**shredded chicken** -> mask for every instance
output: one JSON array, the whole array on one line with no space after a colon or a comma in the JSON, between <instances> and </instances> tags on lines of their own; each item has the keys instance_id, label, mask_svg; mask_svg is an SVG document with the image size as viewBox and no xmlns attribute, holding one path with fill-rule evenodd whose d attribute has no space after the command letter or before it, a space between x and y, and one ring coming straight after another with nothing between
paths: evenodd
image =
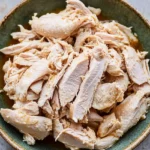
<instances>
[{"instance_id":1,"label":"shredded chicken","mask_svg":"<svg viewBox=\"0 0 150 150\"><path fill-rule=\"evenodd\" d=\"M136 34L132 32L131 27L127 27L115 21L103 21L99 20L101 13L101 9L88 6L87 8L80 0L67 0L67 4L66 9L57 13L49 13L42 16L35 14L29 22L31 29L25 29L22 25L18 25L20 30L11 34L12 38L18 41L18 43L1 49L0 51L9 58L5 63L3 67L5 87L0 92L4 91L7 95L14 102L12 109L4 108L0 108L0 113L4 120L23 133L23 140L29 145L34 145L37 140L43 140L49 136L53 136L55 140L60 142L72 150L87 149L94 149L103 150L112 147L123 135L126 132L140 121L146 118L146 114L150 105L150 80L149 59L146 58L147 52L136 49L139 43Z\"/></svg>"}]
</instances>

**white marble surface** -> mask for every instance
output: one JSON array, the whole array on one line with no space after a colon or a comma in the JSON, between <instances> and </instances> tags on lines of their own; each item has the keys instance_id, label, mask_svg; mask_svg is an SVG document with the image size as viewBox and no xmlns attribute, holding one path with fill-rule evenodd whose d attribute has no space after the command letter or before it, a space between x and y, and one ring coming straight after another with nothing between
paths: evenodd
<instances>
[{"instance_id":1,"label":"white marble surface","mask_svg":"<svg viewBox=\"0 0 150 150\"><path fill-rule=\"evenodd\" d=\"M150 0L125 0L127 1L137 9L144 15L146 19L150 21ZM23 0L0 0L0 20L15 6L21 2ZM136 150L150 150L150 135L135 149ZM0 150L14 150L10 145L5 142L5 141L1 136L0 139Z\"/></svg>"}]
</instances>

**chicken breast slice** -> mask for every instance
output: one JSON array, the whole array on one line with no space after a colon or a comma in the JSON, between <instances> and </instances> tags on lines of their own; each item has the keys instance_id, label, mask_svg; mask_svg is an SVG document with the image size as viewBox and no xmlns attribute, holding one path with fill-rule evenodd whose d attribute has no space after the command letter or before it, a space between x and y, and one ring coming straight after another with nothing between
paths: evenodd
<instances>
[{"instance_id":1,"label":"chicken breast slice","mask_svg":"<svg viewBox=\"0 0 150 150\"><path fill-rule=\"evenodd\" d=\"M33 116L27 115L27 114L17 110L3 109L1 109L1 114L5 121L12 125L16 128L22 133L31 135L33 137L38 140L42 140L49 135L49 134L52 129L52 121L49 119L44 117L38 116Z\"/></svg>"},{"instance_id":2,"label":"chicken breast slice","mask_svg":"<svg viewBox=\"0 0 150 150\"><path fill-rule=\"evenodd\" d=\"M11 55L13 56L29 50L36 48L40 48L49 47L51 44L47 42L43 42L36 40L34 41L25 41L21 43L9 46L2 49L0 51L1 52L6 55Z\"/></svg>"},{"instance_id":3,"label":"chicken breast slice","mask_svg":"<svg viewBox=\"0 0 150 150\"><path fill-rule=\"evenodd\" d=\"M94 58L93 58L90 63L90 65L89 70L85 76L85 78L82 83L80 87L79 93L78 94L75 100L71 106L70 109L70 115L72 119L76 122L78 122L78 120L82 120L85 115L86 115L90 108L92 104L94 93L95 89L100 81L102 75L106 68L106 60L104 59L99 60L99 61Z\"/></svg>"},{"instance_id":4,"label":"chicken breast slice","mask_svg":"<svg viewBox=\"0 0 150 150\"><path fill-rule=\"evenodd\" d=\"M103 24L105 31L107 31L109 34L119 36L122 38L121 42L128 45L130 44L129 38L127 36L122 30L119 30L121 29L117 26L115 21L110 21L112 22L107 22ZM117 46L116 44L114 45L115 47L120 49L122 44L121 45L118 43L120 45ZM114 43L110 44L113 45L113 44ZM110 41L111 43L111 40Z\"/></svg>"},{"instance_id":5,"label":"chicken breast slice","mask_svg":"<svg viewBox=\"0 0 150 150\"><path fill-rule=\"evenodd\" d=\"M120 130L124 133L133 126L137 124L137 123L146 112L148 107L147 101L145 100L144 95L150 94L150 85L145 86L141 87L141 89L137 91L137 92L130 95L120 104L115 108L115 112L116 116L119 120L121 124L121 126Z\"/></svg>"},{"instance_id":6,"label":"chicken breast slice","mask_svg":"<svg viewBox=\"0 0 150 150\"><path fill-rule=\"evenodd\" d=\"M136 36L132 33L131 27L127 27L123 25L116 22L116 24L122 32L124 32L128 38L132 46L133 45L134 45L138 43L138 40Z\"/></svg>"},{"instance_id":7,"label":"chicken breast slice","mask_svg":"<svg viewBox=\"0 0 150 150\"><path fill-rule=\"evenodd\" d=\"M40 95L40 97L38 101L38 105L41 107L45 104L46 101L52 99L55 88L57 84L60 80L64 74L68 66L69 66L73 59L74 53L71 53L68 58L67 62L63 67L63 68L58 74L54 75L50 75L49 79L48 80L43 87L43 89Z\"/></svg>"},{"instance_id":8,"label":"chicken breast slice","mask_svg":"<svg viewBox=\"0 0 150 150\"><path fill-rule=\"evenodd\" d=\"M83 128L82 127L80 128L81 127L74 128L71 127L64 129L63 128L62 122L61 124L59 120L55 121L54 126L55 137L56 137L55 139L65 144L65 146L71 149L73 148L75 149L84 148L93 149L94 147L94 145L96 138L95 134L93 130L89 128L82 130L84 131L79 130ZM57 138L56 136L57 134Z\"/></svg>"},{"instance_id":9,"label":"chicken breast slice","mask_svg":"<svg viewBox=\"0 0 150 150\"><path fill-rule=\"evenodd\" d=\"M123 51L124 59L125 59L125 63L127 70L128 73L131 80L135 83L139 85L144 84L142 83L148 82L147 76L144 71L141 61L138 56L135 50L136 49L131 48L133 47L128 46L127 45Z\"/></svg>"},{"instance_id":10,"label":"chicken breast slice","mask_svg":"<svg viewBox=\"0 0 150 150\"><path fill-rule=\"evenodd\" d=\"M97 132L98 137L102 138L109 135L113 132L120 128L121 127L121 123L119 121L116 117L114 113L109 114L111 115L104 116L104 119L102 123L101 122Z\"/></svg>"},{"instance_id":11,"label":"chicken breast slice","mask_svg":"<svg viewBox=\"0 0 150 150\"><path fill-rule=\"evenodd\" d=\"M31 31L33 30L29 30L25 29L22 25L19 25L20 31L21 32L15 32L10 35L14 38L13 39L21 41L19 42L31 40L35 39L36 35L36 34Z\"/></svg>"},{"instance_id":12,"label":"chicken breast slice","mask_svg":"<svg viewBox=\"0 0 150 150\"><path fill-rule=\"evenodd\" d=\"M18 96L18 100L23 101L27 100L25 99L27 94L27 92L29 88L32 84L33 83L39 80L46 75L49 74L49 65L47 60L43 59L33 64L30 68L26 70L16 87L16 95Z\"/></svg>"},{"instance_id":13,"label":"chicken breast slice","mask_svg":"<svg viewBox=\"0 0 150 150\"><path fill-rule=\"evenodd\" d=\"M83 53L84 54L81 54L73 60L71 64L66 71L66 72L60 82L59 87L59 97L61 106L63 107L67 105L67 103L71 102L77 94L78 91L82 81L81 77L85 75L88 70L89 60L88 56Z\"/></svg>"},{"instance_id":14,"label":"chicken breast slice","mask_svg":"<svg viewBox=\"0 0 150 150\"><path fill-rule=\"evenodd\" d=\"M24 113L31 116L35 116L39 115L39 108L37 103L35 102L28 102L24 104L19 108L16 110L19 112Z\"/></svg>"},{"instance_id":15,"label":"chicken breast slice","mask_svg":"<svg viewBox=\"0 0 150 150\"><path fill-rule=\"evenodd\" d=\"M34 83L30 86L30 88L34 93L39 94L40 94L40 93L42 90L42 88L44 80L39 80L41 81L38 81Z\"/></svg>"},{"instance_id":16,"label":"chicken breast slice","mask_svg":"<svg viewBox=\"0 0 150 150\"><path fill-rule=\"evenodd\" d=\"M95 93L94 96L92 107L98 110L102 110L100 111L107 109L111 109L117 102L121 102L123 99L124 94L120 87L119 87L117 83L113 82L115 83L109 83L99 84Z\"/></svg>"},{"instance_id":17,"label":"chicken breast slice","mask_svg":"<svg viewBox=\"0 0 150 150\"><path fill-rule=\"evenodd\" d=\"M76 52L80 52L80 48L84 45L85 41L91 34L90 32L81 32L76 38L75 45L74 43L74 48Z\"/></svg>"},{"instance_id":18,"label":"chicken breast slice","mask_svg":"<svg viewBox=\"0 0 150 150\"><path fill-rule=\"evenodd\" d=\"M19 56L14 56L14 58L13 63L14 63L21 66L29 66L34 65L32 64L40 60L40 58L32 53L30 52L25 52L18 55Z\"/></svg>"}]
</instances>

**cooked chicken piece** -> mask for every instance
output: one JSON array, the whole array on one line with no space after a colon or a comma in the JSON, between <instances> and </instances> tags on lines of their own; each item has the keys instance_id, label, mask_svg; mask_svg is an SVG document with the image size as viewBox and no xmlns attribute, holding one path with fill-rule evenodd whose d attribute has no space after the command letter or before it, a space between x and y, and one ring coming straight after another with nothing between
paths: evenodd
<instances>
[{"instance_id":1,"label":"cooked chicken piece","mask_svg":"<svg viewBox=\"0 0 150 150\"><path fill-rule=\"evenodd\" d=\"M48 65L49 65L47 60L41 59L43 60L40 60L35 63L28 69L26 71L23 75L19 82L16 86L16 95L18 96L18 100L23 101L25 101L25 98L27 94L27 91L32 84L33 83L41 79L47 74L49 73L49 69Z\"/></svg>"},{"instance_id":2,"label":"cooked chicken piece","mask_svg":"<svg viewBox=\"0 0 150 150\"><path fill-rule=\"evenodd\" d=\"M14 63L21 66L29 66L33 65L33 63L37 62L39 59L40 61L39 57L30 52L26 52L19 54L19 56L14 56L14 58L13 63Z\"/></svg>"},{"instance_id":3,"label":"cooked chicken piece","mask_svg":"<svg viewBox=\"0 0 150 150\"><path fill-rule=\"evenodd\" d=\"M121 124L121 126L120 130L124 131L122 132L124 133L133 126L137 124L137 123L146 112L148 107L147 102L144 97L144 95L150 94L150 85L143 85L137 92L130 95L120 104L115 108L115 112L116 116L119 120Z\"/></svg>"},{"instance_id":4,"label":"cooked chicken piece","mask_svg":"<svg viewBox=\"0 0 150 150\"><path fill-rule=\"evenodd\" d=\"M113 49L109 49L109 57L110 55L109 61L108 68L107 66L107 71L110 75L115 76L122 76L124 74L123 71L122 69L121 71L122 60L121 56L117 53L118 52Z\"/></svg>"},{"instance_id":5,"label":"cooked chicken piece","mask_svg":"<svg viewBox=\"0 0 150 150\"><path fill-rule=\"evenodd\" d=\"M119 77L116 77L114 81L114 83L115 81L124 93L126 90L127 90L128 86L130 83L128 76L125 72L124 75Z\"/></svg>"},{"instance_id":6,"label":"cooked chicken piece","mask_svg":"<svg viewBox=\"0 0 150 150\"><path fill-rule=\"evenodd\" d=\"M59 93L60 103L62 107L66 106L67 104L68 103L72 101L77 94L78 91L82 81L81 77L85 75L88 70L89 60L88 56L83 53L74 59L71 64L66 71L66 72L60 82L59 87Z\"/></svg>"},{"instance_id":7,"label":"cooked chicken piece","mask_svg":"<svg viewBox=\"0 0 150 150\"><path fill-rule=\"evenodd\" d=\"M24 142L27 142L28 145L35 145L35 140L32 136L28 134L24 134L23 139Z\"/></svg>"},{"instance_id":8,"label":"cooked chicken piece","mask_svg":"<svg viewBox=\"0 0 150 150\"><path fill-rule=\"evenodd\" d=\"M140 85L148 81L148 80L143 68L142 63L137 54L135 50L136 49L131 48L133 47L127 46L123 49L124 60L125 58L125 63L127 70L128 73L131 80L135 83L139 85Z\"/></svg>"},{"instance_id":9,"label":"cooked chicken piece","mask_svg":"<svg viewBox=\"0 0 150 150\"><path fill-rule=\"evenodd\" d=\"M77 22L78 21L72 21L67 19L63 19L61 15L60 14L56 14L52 13L51 14L47 14L39 18L35 17L34 17L32 21L30 21L33 31L40 35L41 35L48 38L59 38L63 39L67 37L82 24L83 21L82 20ZM52 20L54 21L51 21Z\"/></svg>"},{"instance_id":10,"label":"cooked chicken piece","mask_svg":"<svg viewBox=\"0 0 150 150\"><path fill-rule=\"evenodd\" d=\"M90 32L82 32L76 37L76 41L74 45L74 48L76 52L80 52L80 48L84 45L85 41L91 34Z\"/></svg>"},{"instance_id":11,"label":"cooked chicken piece","mask_svg":"<svg viewBox=\"0 0 150 150\"><path fill-rule=\"evenodd\" d=\"M94 14L98 16L100 15L101 11L101 9L100 8L96 8L88 6L88 9Z\"/></svg>"},{"instance_id":12,"label":"cooked chicken piece","mask_svg":"<svg viewBox=\"0 0 150 150\"><path fill-rule=\"evenodd\" d=\"M34 16L32 21L30 21L30 23L34 32L35 32L38 34L48 38L59 38L64 39L71 35L72 33L80 27L84 26L88 24L95 26L98 22L98 21L95 15L91 13L89 9L85 7L83 3L81 1L77 0L67 0L67 8L63 11L57 14L53 13L44 15L39 18L38 18L35 16ZM54 21L51 21L52 20Z\"/></svg>"},{"instance_id":13,"label":"cooked chicken piece","mask_svg":"<svg viewBox=\"0 0 150 150\"><path fill-rule=\"evenodd\" d=\"M10 46L2 49L0 51L6 55L16 55L29 50L31 49L38 48L42 49L42 48L51 46L51 43L47 42L43 42L36 40L34 41L25 41L21 43L13 45Z\"/></svg>"},{"instance_id":14,"label":"cooked chicken piece","mask_svg":"<svg viewBox=\"0 0 150 150\"><path fill-rule=\"evenodd\" d=\"M39 80L41 81L38 81L34 83L30 86L30 88L34 93L39 94L40 94L40 93L42 90L42 88L44 80Z\"/></svg>"},{"instance_id":15,"label":"cooked chicken piece","mask_svg":"<svg viewBox=\"0 0 150 150\"><path fill-rule=\"evenodd\" d=\"M45 103L46 101L52 99L55 88L57 84L64 74L68 66L69 66L73 59L74 53L71 53L68 58L67 62L63 67L63 68L58 74L54 75L50 75L50 76L48 80L43 87L43 89L40 95L40 97L38 101L38 104L41 108Z\"/></svg>"},{"instance_id":16,"label":"cooked chicken piece","mask_svg":"<svg viewBox=\"0 0 150 150\"><path fill-rule=\"evenodd\" d=\"M26 70L28 68L22 68L20 69L18 68L13 64L8 70L5 74L4 77L5 84L4 91L7 92L7 96L8 95L10 99L17 100L17 98L15 94L16 86L19 81L21 78L23 74Z\"/></svg>"},{"instance_id":17,"label":"cooked chicken piece","mask_svg":"<svg viewBox=\"0 0 150 150\"><path fill-rule=\"evenodd\" d=\"M49 119L44 117L38 116L32 116L28 115L25 113L21 111L15 110L5 109L1 109L1 114L5 121L9 123L15 127L22 133L31 135L33 137L38 140L42 140L49 135L49 134L52 129L52 121Z\"/></svg>"},{"instance_id":18,"label":"cooked chicken piece","mask_svg":"<svg viewBox=\"0 0 150 150\"><path fill-rule=\"evenodd\" d=\"M54 113L51 106L49 101L47 100L42 107L42 110L46 117L50 118L51 119L55 118L54 117Z\"/></svg>"},{"instance_id":19,"label":"cooked chicken piece","mask_svg":"<svg viewBox=\"0 0 150 150\"><path fill-rule=\"evenodd\" d=\"M87 118L88 116L88 121L91 122L100 122L104 119L95 111L97 110L91 109L90 108L90 113L89 111Z\"/></svg>"},{"instance_id":20,"label":"cooked chicken piece","mask_svg":"<svg viewBox=\"0 0 150 150\"><path fill-rule=\"evenodd\" d=\"M116 34L118 35L112 34L110 34L106 32L96 32L95 35L99 36L103 42L111 47L112 47L116 48L114 47L119 48L124 44L124 38L120 35Z\"/></svg>"},{"instance_id":21,"label":"cooked chicken piece","mask_svg":"<svg viewBox=\"0 0 150 150\"><path fill-rule=\"evenodd\" d=\"M116 117L114 113L109 114L111 115L104 116L104 119L102 123L100 123L100 125L98 129L97 135L101 138L102 138L110 134L121 127L121 125L119 121Z\"/></svg>"},{"instance_id":22,"label":"cooked chicken piece","mask_svg":"<svg viewBox=\"0 0 150 150\"><path fill-rule=\"evenodd\" d=\"M103 138L97 138L96 141L94 148L97 150L103 150L109 148L120 139L114 136L111 135Z\"/></svg>"},{"instance_id":23,"label":"cooked chicken piece","mask_svg":"<svg viewBox=\"0 0 150 150\"><path fill-rule=\"evenodd\" d=\"M73 8L81 11L82 14L83 12L83 15L91 14L90 10L79 0L67 0L67 8L70 8L68 9Z\"/></svg>"},{"instance_id":24,"label":"cooked chicken piece","mask_svg":"<svg viewBox=\"0 0 150 150\"><path fill-rule=\"evenodd\" d=\"M27 93L26 100L29 101L33 101L39 99L39 95L35 93L34 92L29 90Z\"/></svg>"},{"instance_id":25,"label":"cooked chicken piece","mask_svg":"<svg viewBox=\"0 0 150 150\"><path fill-rule=\"evenodd\" d=\"M110 58L109 61L108 68L107 66L107 71L110 75L115 76L122 76L123 74L123 70L122 70L120 65L119 64L116 60L115 58Z\"/></svg>"},{"instance_id":26,"label":"cooked chicken piece","mask_svg":"<svg viewBox=\"0 0 150 150\"><path fill-rule=\"evenodd\" d=\"M17 109L18 112L24 113L31 116L35 116L39 115L39 108L37 103L35 102L29 102L25 104L23 104L25 105Z\"/></svg>"},{"instance_id":27,"label":"cooked chicken piece","mask_svg":"<svg viewBox=\"0 0 150 150\"><path fill-rule=\"evenodd\" d=\"M55 68L58 70L61 70L63 66L63 62L62 64L63 59L62 58L64 54L64 51L60 44L57 43L55 44L51 47L51 51L47 59L49 60L50 65L52 69Z\"/></svg>"},{"instance_id":28,"label":"cooked chicken piece","mask_svg":"<svg viewBox=\"0 0 150 150\"><path fill-rule=\"evenodd\" d=\"M54 112L54 116L55 118L59 118L59 112L58 112L60 109L61 108L60 103L58 91L56 88L51 102L51 105Z\"/></svg>"},{"instance_id":29,"label":"cooked chicken piece","mask_svg":"<svg viewBox=\"0 0 150 150\"><path fill-rule=\"evenodd\" d=\"M95 93L94 96L92 107L98 110L102 110L109 109L113 108L113 107L117 102L121 102L123 100L123 96L124 94L120 87L119 87L117 83L113 82L115 83L109 83L99 84Z\"/></svg>"},{"instance_id":30,"label":"cooked chicken piece","mask_svg":"<svg viewBox=\"0 0 150 150\"><path fill-rule=\"evenodd\" d=\"M82 83L80 87L79 93L78 94L75 100L71 106L70 111L70 115L72 119L76 122L79 120L82 120L85 115L86 115L92 104L94 93L95 89L100 81L101 78L106 68L106 62L105 58L98 60L97 60L94 58L93 58L90 63L89 71L86 73L85 78Z\"/></svg>"},{"instance_id":31,"label":"cooked chicken piece","mask_svg":"<svg viewBox=\"0 0 150 150\"><path fill-rule=\"evenodd\" d=\"M133 45L134 45L138 43L138 39L137 38L132 32L131 28L129 28L116 22L116 24L122 32L124 32L128 38L132 46Z\"/></svg>"},{"instance_id":32,"label":"cooked chicken piece","mask_svg":"<svg viewBox=\"0 0 150 150\"><path fill-rule=\"evenodd\" d=\"M121 40L123 44L125 44L129 45L130 43L130 42L126 34L121 30L120 29L117 25L115 21L110 21L112 22L107 22L103 24L104 27L106 31L110 34L120 36L122 37L122 40ZM122 45L119 44L119 48L122 48L120 46ZM116 47L118 47L117 44Z\"/></svg>"},{"instance_id":33,"label":"cooked chicken piece","mask_svg":"<svg viewBox=\"0 0 150 150\"><path fill-rule=\"evenodd\" d=\"M7 61L6 61L3 67L3 70L6 74L8 71L8 69L9 71L12 66L12 63L10 59Z\"/></svg>"},{"instance_id":34,"label":"cooked chicken piece","mask_svg":"<svg viewBox=\"0 0 150 150\"><path fill-rule=\"evenodd\" d=\"M32 102L28 101L24 102L19 101L15 101L12 107L13 109L17 109L21 108L25 105Z\"/></svg>"},{"instance_id":35,"label":"cooked chicken piece","mask_svg":"<svg viewBox=\"0 0 150 150\"><path fill-rule=\"evenodd\" d=\"M55 139L65 144L66 147L72 148L76 148L76 149L80 148L84 148L93 149L94 147L94 145L96 138L95 134L93 130L89 128L85 129L82 131L75 128L69 128L63 129L63 127L61 123L57 120L56 122L55 120L54 127L55 137L56 137ZM56 136L57 134L57 138Z\"/></svg>"},{"instance_id":36,"label":"cooked chicken piece","mask_svg":"<svg viewBox=\"0 0 150 150\"><path fill-rule=\"evenodd\" d=\"M25 29L22 25L19 25L20 31L21 32L15 32L10 35L14 38L13 39L19 40L20 42L25 41L26 41L30 40L35 39L36 35L37 34L35 34L30 30Z\"/></svg>"},{"instance_id":37,"label":"cooked chicken piece","mask_svg":"<svg viewBox=\"0 0 150 150\"><path fill-rule=\"evenodd\" d=\"M30 101L24 102L19 101L15 101L15 104L13 105L13 109L17 109L19 111L27 114L28 115L34 116L39 115L39 108L36 102L31 101L30 103Z\"/></svg>"}]
</instances>

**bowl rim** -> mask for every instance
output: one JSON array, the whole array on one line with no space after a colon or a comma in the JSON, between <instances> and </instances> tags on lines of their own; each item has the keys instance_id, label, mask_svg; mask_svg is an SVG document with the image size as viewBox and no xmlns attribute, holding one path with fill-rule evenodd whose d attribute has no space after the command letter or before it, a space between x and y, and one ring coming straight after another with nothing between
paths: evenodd
<instances>
[{"instance_id":1,"label":"bowl rim","mask_svg":"<svg viewBox=\"0 0 150 150\"><path fill-rule=\"evenodd\" d=\"M150 133L150 123L147 128L143 131L141 135L135 139L132 143L127 146L124 150L129 150L133 149L139 145ZM19 145L19 144L14 141L13 140L10 136L7 135L4 130L0 127L0 136L1 136L5 139L7 143L11 145L11 146L17 150L25 150L24 148ZM127 1L123 0L117 0L119 1L124 5L128 7L138 15L142 20L145 25L149 28L150 28L150 23L137 9L130 5ZM5 22L7 19L8 18L18 9L30 0L22 0L22 2L21 2L8 12L0 22L0 26L2 26Z\"/></svg>"}]
</instances>

